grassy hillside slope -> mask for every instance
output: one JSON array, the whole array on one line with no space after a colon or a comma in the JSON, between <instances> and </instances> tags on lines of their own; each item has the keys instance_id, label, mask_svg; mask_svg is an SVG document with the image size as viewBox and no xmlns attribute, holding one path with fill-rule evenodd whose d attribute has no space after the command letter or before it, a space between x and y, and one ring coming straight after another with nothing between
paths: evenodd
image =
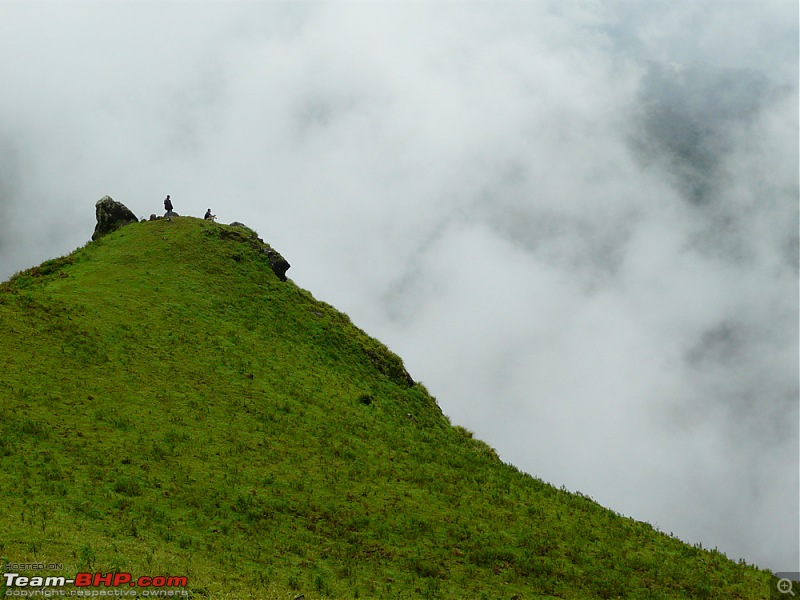
<instances>
[{"instance_id":1,"label":"grassy hillside slope","mask_svg":"<svg viewBox=\"0 0 800 600\"><path fill-rule=\"evenodd\" d=\"M64 563L55 573L73 577L77 571L119 571L142 575L185 575L194 598L453 598L769 598L770 574L682 542L596 504L591 499L554 488L499 461L494 451L445 417L424 387L407 379L401 360L350 322L348 317L273 273L265 256L252 246L249 230L185 218L130 224L70 254L17 275L0 286L0 498L0 556L11 563Z\"/></svg>"}]
</instances>

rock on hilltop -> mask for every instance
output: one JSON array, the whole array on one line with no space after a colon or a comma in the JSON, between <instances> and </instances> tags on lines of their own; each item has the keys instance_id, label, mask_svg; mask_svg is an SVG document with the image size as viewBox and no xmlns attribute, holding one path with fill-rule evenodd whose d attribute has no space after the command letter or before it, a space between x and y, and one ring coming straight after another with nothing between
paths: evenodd
<instances>
[{"instance_id":1,"label":"rock on hilltop","mask_svg":"<svg viewBox=\"0 0 800 600\"><path fill-rule=\"evenodd\" d=\"M96 203L96 218L97 222L91 239L94 240L127 224L138 222L138 218L123 204L112 199L110 196L106 195Z\"/></svg>"}]
</instances>

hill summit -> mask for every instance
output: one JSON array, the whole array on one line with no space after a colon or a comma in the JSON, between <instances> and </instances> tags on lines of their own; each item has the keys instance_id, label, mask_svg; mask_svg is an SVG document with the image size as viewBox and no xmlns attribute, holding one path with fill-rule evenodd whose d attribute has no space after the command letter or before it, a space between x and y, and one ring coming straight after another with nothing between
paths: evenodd
<instances>
[{"instance_id":1,"label":"hill summit","mask_svg":"<svg viewBox=\"0 0 800 600\"><path fill-rule=\"evenodd\" d=\"M144 582L175 576L181 589L159 589L194 598L503 598L767 598L773 581L769 573L679 540L601 506L585 496L558 489L499 460L494 450L448 419L422 384L414 381L397 355L353 324L348 317L286 279L283 258L247 227L183 217L126 222L70 254L19 273L0 286L0 407L0 491L4 500L0 549L5 573L2 591L11 596L47 587L29 582L31 574L75 579L77 573L101 574L82 591L154 593ZM132 583L111 589L102 577L133 575ZM38 564L36 573L19 570Z\"/></svg>"}]
</instances>

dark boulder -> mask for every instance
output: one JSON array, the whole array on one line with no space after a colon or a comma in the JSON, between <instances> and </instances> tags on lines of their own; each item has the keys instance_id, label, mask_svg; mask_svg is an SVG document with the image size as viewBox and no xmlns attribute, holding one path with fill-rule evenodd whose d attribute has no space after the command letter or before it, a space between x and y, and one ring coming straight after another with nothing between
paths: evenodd
<instances>
[{"instance_id":1,"label":"dark boulder","mask_svg":"<svg viewBox=\"0 0 800 600\"><path fill-rule=\"evenodd\" d=\"M281 254L263 241L256 232L244 224L239 222L232 222L229 227L233 227L236 229L229 229L224 227L220 229L219 234L222 239L236 239L242 242L246 242L253 248L261 253L268 261L272 270L281 281L287 281L286 272L290 267L290 264L283 258Z\"/></svg>"},{"instance_id":2,"label":"dark boulder","mask_svg":"<svg viewBox=\"0 0 800 600\"><path fill-rule=\"evenodd\" d=\"M109 196L105 196L96 203L96 217L97 223L92 238L94 240L125 225L138 222L138 218L123 204L114 200Z\"/></svg>"},{"instance_id":3,"label":"dark boulder","mask_svg":"<svg viewBox=\"0 0 800 600\"><path fill-rule=\"evenodd\" d=\"M262 242L261 252L265 254L273 271L282 282L287 280L285 273L290 268L290 264L275 250L268 245Z\"/></svg>"}]
</instances>

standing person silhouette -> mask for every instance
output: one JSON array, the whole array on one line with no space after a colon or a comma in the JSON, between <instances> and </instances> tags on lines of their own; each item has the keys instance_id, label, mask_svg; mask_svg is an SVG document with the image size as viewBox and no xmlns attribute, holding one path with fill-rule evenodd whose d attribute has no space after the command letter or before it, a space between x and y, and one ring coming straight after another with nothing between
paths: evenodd
<instances>
[{"instance_id":1,"label":"standing person silhouette","mask_svg":"<svg viewBox=\"0 0 800 600\"><path fill-rule=\"evenodd\" d=\"M166 211L166 216L168 221L171 221L172 211L173 211L173 207L172 203L170 199L170 195L167 195L164 201L164 207Z\"/></svg>"}]
</instances>

